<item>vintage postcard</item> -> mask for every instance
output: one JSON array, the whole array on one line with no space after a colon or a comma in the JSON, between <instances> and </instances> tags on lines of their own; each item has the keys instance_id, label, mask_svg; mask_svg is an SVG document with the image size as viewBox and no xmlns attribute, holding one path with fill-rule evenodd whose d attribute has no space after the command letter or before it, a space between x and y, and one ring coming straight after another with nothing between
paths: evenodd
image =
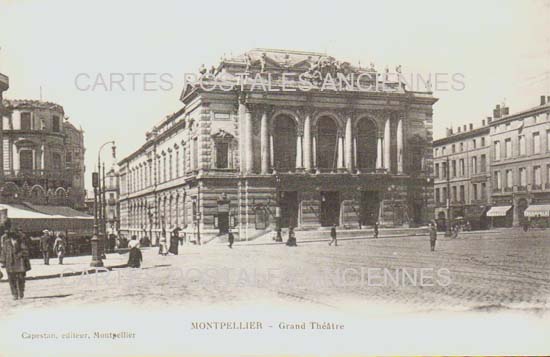
<instances>
[{"instance_id":1,"label":"vintage postcard","mask_svg":"<svg viewBox=\"0 0 550 357\"><path fill-rule=\"evenodd\" d=\"M0 356L270 356L549 355L550 345L550 0L427 1L142 1L0 0Z\"/></svg>"}]
</instances>

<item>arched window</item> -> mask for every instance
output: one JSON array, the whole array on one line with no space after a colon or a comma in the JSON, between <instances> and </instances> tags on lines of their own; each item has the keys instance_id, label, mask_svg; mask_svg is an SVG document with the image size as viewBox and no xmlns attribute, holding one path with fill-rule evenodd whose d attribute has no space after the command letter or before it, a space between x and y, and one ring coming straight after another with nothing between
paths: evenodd
<instances>
[{"instance_id":1,"label":"arched window","mask_svg":"<svg viewBox=\"0 0 550 357\"><path fill-rule=\"evenodd\" d=\"M331 169L336 168L337 154L337 147L338 143L337 138L337 127L335 122L332 118L324 116L320 118L317 124L317 139L316 143L317 167L321 169Z\"/></svg>"},{"instance_id":2,"label":"arched window","mask_svg":"<svg viewBox=\"0 0 550 357\"><path fill-rule=\"evenodd\" d=\"M278 170L294 170L296 166L296 126L293 119L286 115L281 115L275 118L273 139L274 153L274 167Z\"/></svg>"},{"instance_id":3,"label":"arched window","mask_svg":"<svg viewBox=\"0 0 550 357\"><path fill-rule=\"evenodd\" d=\"M357 166L359 169L372 170L376 169L377 151L377 128L374 122L370 119L364 118L359 121L356 132L356 144Z\"/></svg>"}]
</instances>

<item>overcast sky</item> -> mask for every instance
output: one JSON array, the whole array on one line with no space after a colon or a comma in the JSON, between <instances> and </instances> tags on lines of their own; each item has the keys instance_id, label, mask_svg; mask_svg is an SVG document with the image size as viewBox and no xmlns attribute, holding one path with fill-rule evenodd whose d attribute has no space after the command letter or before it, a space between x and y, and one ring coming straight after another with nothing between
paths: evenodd
<instances>
[{"instance_id":1,"label":"overcast sky","mask_svg":"<svg viewBox=\"0 0 550 357\"><path fill-rule=\"evenodd\" d=\"M61 104L72 122L84 128L87 153L86 185L90 186L90 177L100 144L113 138L117 143L120 159L144 143L144 133L165 116L181 108L179 98L185 72L196 72L201 64L217 64L222 55L238 54L257 47L325 52L339 59L366 65L373 61L379 69L402 65L405 72L463 74L465 90L440 90L434 94L440 99L434 108L435 137L441 136L449 125L473 123L477 126L491 111L495 104L506 101L512 112L537 105L541 94L550 95L550 0L520 1L329 1L223 1L86 1L62 0L56 1L0 0L0 71L10 77L10 88L5 98L39 99L41 86L43 99ZM117 87L106 91L103 86L91 87L98 75L108 79L109 73L155 73L147 78L158 83L144 86L141 77L136 77L135 91L131 87L130 77L125 77L125 91ZM172 77L173 86L161 85L159 77L163 72Z\"/></svg>"}]
</instances>

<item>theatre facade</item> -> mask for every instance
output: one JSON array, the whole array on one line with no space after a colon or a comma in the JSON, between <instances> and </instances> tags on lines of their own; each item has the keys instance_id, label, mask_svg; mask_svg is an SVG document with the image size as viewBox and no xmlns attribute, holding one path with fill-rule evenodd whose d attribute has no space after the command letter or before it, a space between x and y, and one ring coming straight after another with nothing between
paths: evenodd
<instances>
[{"instance_id":1,"label":"theatre facade","mask_svg":"<svg viewBox=\"0 0 550 357\"><path fill-rule=\"evenodd\" d=\"M409 91L404 83L387 72L379 75L373 67L361 68L319 53L262 49L254 49L240 56L223 59L219 65L209 70L201 69L194 82L188 82L181 93L182 109L169 116L147 133L145 144L119 163L121 234L149 236L156 242L160 236L178 228L203 241L232 230L242 239L253 239L276 228L317 229L335 224L341 228L355 228L373 225L377 220L382 226L399 227L424 224L433 218L432 145L432 107L436 100L429 91ZM336 78L354 78L342 87L331 86Z\"/></svg>"}]
</instances>

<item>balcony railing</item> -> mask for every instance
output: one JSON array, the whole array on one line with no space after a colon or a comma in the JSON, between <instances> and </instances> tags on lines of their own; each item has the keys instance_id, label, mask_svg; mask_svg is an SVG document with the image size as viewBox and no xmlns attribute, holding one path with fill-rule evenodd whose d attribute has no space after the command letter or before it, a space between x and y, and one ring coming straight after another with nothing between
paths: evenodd
<instances>
[{"instance_id":1,"label":"balcony railing","mask_svg":"<svg viewBox=\"0 0 550 357\"><path fill-rule=\"evenodd\" d=\"M5 170L4 173L5 178L9 180L18 179L36 179L59 180L71 180L70 172L63 170Z\"/></svg>"},{"instance_id":2,"label":"balcony railing","mask_svg":"<svg viewBox=\"0 0 550 357\"><path fill-rule=\"evenodd\" d=\"M519 191L527 191L527 186L518 186L517 189Z\"/></svg>"},{"instance_id":3,"label":"balcony railing","mask_svg":"<svg viewBox=\"0 0 550 357\"><path fill-rule=\"evenodd\" d=\"M531 187L532 190L540 190L542 189L542 185L540 184L536 185L538 184L533 184Z\"/></svg>"},{"instance_id":4,"label":"balcony railing","mask_svg":"<svg viewBox=\"0 0 550 357\"><path fill-rule=\"evenodd\" d=\"M550 182L546 182L548 183L545 183L545 189L550 189Z\"/></svg>"}]
</instances>

